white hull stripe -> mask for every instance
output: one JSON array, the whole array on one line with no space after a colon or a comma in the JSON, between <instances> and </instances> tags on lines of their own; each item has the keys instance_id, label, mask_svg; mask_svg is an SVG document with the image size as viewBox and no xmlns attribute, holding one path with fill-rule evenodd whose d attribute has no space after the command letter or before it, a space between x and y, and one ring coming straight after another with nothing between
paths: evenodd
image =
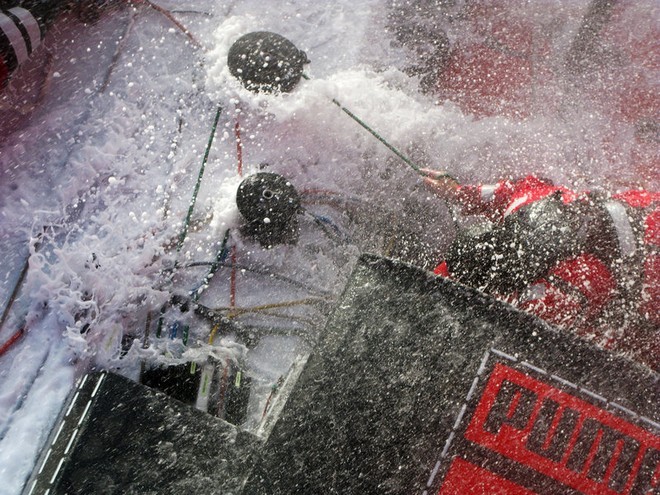
<instances>
[{"instance_id":1,"label":"white hull stripe","mask_svg":"<svg viewBox=\"0 0 660 495\"><path fill-rule=\"evenodd\" d=\"M0 13L0 30L2 30L7 38L16 56L18 66L19 65L26 61L29 55L26 43L21 32L15 24L13 20L4 13Z\"/></svg>"},{"instance_id":2,"label":"white hull stripe","mask_svg":"<svg viewBox=\"0 0 660 495\"><path fill-rule=\"evenodd\" d=\"M31 53L41 44L41 30L38 22L28 10L20 7L16 7L9 10L9 12L19 19L21 23L24 27L28 34L31 46L30 53Z\"/></svg>"}]
</instances>

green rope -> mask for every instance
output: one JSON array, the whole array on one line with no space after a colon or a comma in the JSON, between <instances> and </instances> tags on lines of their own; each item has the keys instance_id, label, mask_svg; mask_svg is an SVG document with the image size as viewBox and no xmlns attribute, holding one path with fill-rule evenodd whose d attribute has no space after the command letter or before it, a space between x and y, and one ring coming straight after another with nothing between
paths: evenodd
<instances>
[{"instance_id":1,"label":"green rope","mask_svg":"<svg viewBox=\"0 0 660 495\"><path fill-rule=\"evenodd\" d=\"M332 102L357 123L371 134L405 163L420 175L426 177L426 173L422 171L420 167L391 144L365 122L340 103L337 99L333 98ZM455 178L447 173L442 174L435 177L446 177L451 180L457 182ZM303 73L302 77L307 80L310 80L309 76Z\"/></svg>"},{"instance_id":2,"label":"green rope","mask_svg":"<svg viewBox=\"0 0 660 495\"><path fill-rule=\"evenodd\" d=\"M177 248L177 253L180 252L187 235L190 223L197 197L201 184L206 165L214 138L222 109L220 105L217 110L205 153L191 200L187 216L184 222L183 230L179 236Z\"/></svg>"},{"instance_id":3,"label":"green rope","mask_svg":"<svg viewBox=\"0 0 660 495\"><path fill-rule=\"evenodd\" d=\"M214 121L198 176L189 207L188 213L184 223L182 231L179 236L176 251L179 253L187 236L188 231L191 219L204 172L216 131L222 109L219 105L214 120ZM160 338L162 334L165 313L169 307L169 302L160 307L159 317L157 322L156 337ZM170 281L173 277L178 267L178 260L176 260L172 271L170 275ZM186 341L188 336L187 331L183 334Z\"/></svg>"},{"instance_id":4,"label":"green rope","mask_svg":"<svg viewBox=\"0 0 660 495\"><path fill-rule=\"evenodd\" d=\"M414 163L397 149L389 143L380 135L352 112L345 107L337 100L333 98L331 101L356 122L371 134L404 162L419 174L424 175L421 171L421 168Z\"/></svg>"},{"instance_id":5,"label":"green rope","mask_svg":"<svg viewBox=\"0 0 660 495\"><path fill-rule=\"evenodd\" d=\"M220 248L214 261L210 265L210 267L201 284L191 292L191 298L193 302L197 302L203 290L207 288L211 279L217 271L223 264L228 254L228 243L230 236L230 229L226 229Z\"/></svg>"},{"instance_id":6,"label":"green rope","mask_svg":"<svg viewBox=\"0 0 660 495\"><path fill-rule=\"evenodd\" d=\"M28 255L25 260L13 289L10 296L0 317L0 329L2 328L18 295L21 288L28 272L29 268L30 255Z\"/></svg>"}]
</instances>

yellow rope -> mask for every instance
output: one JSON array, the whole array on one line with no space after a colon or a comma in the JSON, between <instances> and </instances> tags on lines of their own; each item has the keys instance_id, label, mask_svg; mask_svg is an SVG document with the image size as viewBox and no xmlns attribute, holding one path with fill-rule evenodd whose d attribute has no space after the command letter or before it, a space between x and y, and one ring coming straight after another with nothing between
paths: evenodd
<instances>
[{"instance_id":1,"label":"yellow rope","mask_svg":"<svg viewBox=\"0 0 660 495\"><path fill-rule=\"evenodd\" d=\"M246 313L258 312L261 311L278 308L290 307L302 305L310 305L323 302L327 302L327 300L322 298L305 298L305 299L260 305L256 306L236 308L237 307L230 307L214 308L213 311L227 311L227 316L230 318Z\"/></svg>"},{"instance_id":2,"label":"yellow rope","mask_svg":"<svg viewBox=\"0 0 660 495\"><path fill-rule=\"evenodd\" d=\"M306 298L300 300L281 302L241 308L229 307L213 308L212 311L216 312L227 311L226 317L231 319L241 315L258 312L270 316L282 318L288 318L306 322L310 324L315 323L310 319L304 319L298 316L269 312L270 309L292 307L302 305L310 305L328 301L323 298ZM215 337L223 322L221 321L213 325L209 338L209 345L213 344Z\"/></svg>"},{"instance_id":3,"label":"yellow rope","mask_svg":"<svg viewBox=\"0 0 660 495\"><path fill-rule=\"evenodd\" d=\"M212 345L216 334L220 327L222 323L223 322L218 322L218 323L214 325L211 331L209 338L209 345Z\"/></svg>"}]
</instances>

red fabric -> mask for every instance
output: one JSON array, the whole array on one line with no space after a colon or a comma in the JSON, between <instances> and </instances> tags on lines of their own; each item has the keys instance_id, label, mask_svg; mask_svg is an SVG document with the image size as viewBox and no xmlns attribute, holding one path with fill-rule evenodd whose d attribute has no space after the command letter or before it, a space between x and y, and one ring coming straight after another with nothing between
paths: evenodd
<instances>
[{"instance_id":1,"label":"red fabric","mask_svg":"<svg viewBox=\"0 0 660 495\"><path fill-rule=\"evenodd\" d=\"M454 49L444 71L440 73L437 85L438 96L455 102L464 112L479 116L501 115L520 118L528 117L534 110L534 104L543 105L535 111L560 111L562 98L553 86L555 69L551 63L562 56L551 31L544 30L539 23L531 22L529 16L512 1L491 0L487 2L475 2L466 11L466 18L474 35L461 41ZM657 29L649 18L640 18L640 10L631 2L619 2L608 22L602 28L600 38L607 41L607 47L615 47L616 62L607 59L591 68L593 72L582 95L591 100L617 122L635 123L655 120L660 110L660 94L657 90ZM570 21L556 12L556 19L558 23ZM543 94L543 100L539 102L539 94Z\"/></svg>"},{"instance_id":2,"label":"red fabric","mask_svg":"<svg viewBox=\"0 0 660 495\"><path fill-rule=\"evenodd\" d=\"M602 40L608 40L609 46L616 47L616 54L625 64L617 63L603 64L597 71L592 79L602 82L593 96L600 100L604 108L612 108L615 118L633 123L648 119L656 119L660 109L660 94L657 90L657 54L658 46L657 23L655 19L644 15L644 11L632 1L618 2L609 21L604 25L600 35Z\"/></svg>"},{"instance_id":3,"label":"red fabric","mask_svg":"<svg viewBox=\"0 0 660 495\"><path fill-rule=\"evenodd\" d=\"M444 277L448 277L450 276L448 268L446 261L443 261L439 264L438 264L434 270L434 274L442 276Z\"/></svg>"},{"instance_id":4,"label":"red fabric","mask_svg":"<svg viewBox=\"0 0 660 495\"><path fill-rule=\"evenodd\" d=\"M545 280L542 280L532 285L531 289L538 293L537 296L523 300L512 298L508 302L524 311L535 315L551 324L563 327L569 327L573 325L578 317L584 309L582 299L562 291Z\"/></svg>"},{"instance_id":5,"label":"red fabric","mask_svg":"<svg viewBox=\"0 0 660 495\"><path fill-rule=\"evenodd\" d=\"M644 190L630 190L614 195L613 199L622 201L634 208L648 208L654 203L660 203L660 193L649 192Z\"/></svg>"},{"instance_id":6,"label":"red fabric","mask_svg":"<svg viewBox=\"0 0 660 495\"><path fill-rule=\"evenodd\" d=\"M454 102L465 112L479 117L499 115L521 118L530 116L535 86L540 81L549 81L552 77L551 67L544 67L549 51L548 40L538 36L534 31L535 27L526 17L513 12L509 1L491 1L471 4L468 14L475 36L455 47L446 66L439 76L437 90L439 96Z\"/></svg>"},{"instance_id":7,"label":"red fabric","mask_svg":"<svg viewBox=\"0 0 660 495\"><path fill-rule=\"evenodd\" d=\"M435 93L440 99L454 102L465 113L479 117L496 115L519 119L542 115L560 116L565 112L566 96L561 89L566 83L565 76L557 72L556 62L565 59L567 46L557 42L557 31L536 20L528 9L536 3L511 0L490 0L486 2L470 2L461 17L470 32L455 43L449 58L440 68ZM600 143L594 144L594 160L602 161L610 169L622 168L656 181L660 178L660 158L655 127L660 113L660 94L657 83L658 49L658 23L633 1L617 2L608 21L602 27L598 39L606 41L592 54L586 77L573 80L582 107L611 122L610 131L602 135ZM556 26L569 25L582 13L573 8L563 8L552 12Z\"/></svg>"},{"instance_id":8,"label":"red fabric","mask_svg":"<svg viewBox=\"0 0 660 495\"><path fill-rule=\"evenodd\" d=\"M543 319L554 325L569 327L598 340L601 344L622 350L630 350L648 364L658 360L656 352L660 346L659 339L641 329L634 328L594 327L594 323L602 312L616 298L618 282L606 264L594 255L585 253L576 257L561 261L542 278L538 280L520 294L504 294L495 296ZM466 214L484 214L496 223L523 206L558 192L566 203L584 197L565 188L556 186L530 175L517 181L503 181L495 185L490 199L482 195L483 186L464 186L459 189L458 198ZM644 222L644 244L649 247L642 268L643 286L640 299L635 302L642 317L656 327L660 326L660 224L660 194L641 190L633 190L618 194L612 197L633 209L642 209L648 212ZM450 277L447 264L443 262L436 267L435 273Z\"/></svg>"},{"instance_id":9,"label":"red fabric","mask_svg":"<svg viewBox=\"0 0 660 495\"><path fill-rule=\"evenodd\" d=\"M460 186L457 195L457 199L466 215L483 214L495 221L501 220L507 215L516 211L523 206L539 200L560 191L563 200L567 203L571 202L578 198L577 194L567 188L558 186L531 175L515 181L501 181L494 186L494 192L491 200L484 199L482 195L483 188L489 186Z\"/></svg>"},{"instance_id":10,"label":"red fabric","mask_svg":"<svg viewBox=\"0 0 660 495\"><path fill-rule=\"evenodd\" d=\"M542 286L545 290L537 295L529 294L525 299L518 302L517 306L521 309L534 314L556 325L569 327L575 324L579 317L588 323L600 313L615 294L616 281L608 268L600 259L590 254L583 254L576 257L561 261L549 272L547 277L533 285ZM551 276L562 283L553 285ZM568 286L571 290L564 290L562 285Z\"/></svg>"},{"instance_id":11,"label":"red fabric","mask_svg":"<svg viewBox=\"0 0 660 495\"><path fill-rule=\"evenodd\" d=\"M486 469L458 457L453 460L441 487L437 495L482 495L486 494L491 495L536 495L535 493Z\"/></svg>"},{"instance_id":12,"label":"red fabric","mask_svg":"<svg viewBox=\"0 0 660 495\"><path fill-rule=\"evenodd\" d=\"M654 209L647 217L645 221L645 234L644 241L646 245L653 246L660 246L660 206Z\"/></svg>"},{"instance_id":13,"label":"red fabric","mask_svg":"<svg viewBox=\"0 0 660 495\"><path fill-rule=\"evenodd\" d=\"M480 116L507 115L521 118L529 115L529 101L531 93L531 65L528 60L510 55L503 51L495 49L484 44L478 44L455 49L452 53L446 68L441 74L439 81L440 95L456 103L464 113Z\"/></svg>"},{"instance_id":14,"label":"red fabric","mask_svg":"<svg viewBox=\"0 0 660 495\"><path fill-rule=\"evenodd\" d=\"M592 307L593 305L598 312L610 300L616 287L616 281L607 266L598 258L591 254L582 254L577 257L562 261L550 271L550 275L558 278L578 289L589 301Z\"/></svg>"}]
</instances>

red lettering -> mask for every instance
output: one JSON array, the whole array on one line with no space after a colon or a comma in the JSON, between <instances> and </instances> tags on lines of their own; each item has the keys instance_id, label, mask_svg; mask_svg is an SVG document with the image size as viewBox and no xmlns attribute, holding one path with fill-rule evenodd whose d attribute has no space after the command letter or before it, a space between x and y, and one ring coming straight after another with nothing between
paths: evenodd
<instances>
[{"instance_id":1,"label":"red lettering","mask_svg":"<svg viewBox=\"0 0 660 495\"><path fill-rule=\"evenodd\" d=\"M486 494L491 495L536 495L535 493L495 474L487 470L462 459L458 458L453 460L438 495L482 495Z\"/></svg>"},{"instance_id":2,"label":"red lettering","mask_svg":"<svg viewBox=\"0 0 660 495\"><path fill-rule=\"evenodd\" d=\"M561 408L559 403L551 399L544 400L536 418L527 441L527 449L553 461L557 462L561 462L577 424L579 417L579 413L573 409L567 408Z\"/></svg>"},{"instance_id":3,"label":"red lettering","mask_svg":"<svg viewBox=\"0 0 660 495\"><path fill-rule=\"evenodd\" d=\"M484 425L484 430L497 435L503 426L508 426L522 431L528 423L538 396L532 391L513 382L504 380L498 392Z\"/></svg>"},{"instance_id":4,"label":"red lettering","mask_svg":"<svg viewBox=\"0 0 660 495\"><path fill-rule=\"evenodd\" d=\"M535 470L587 495L656 495L660 473L660 437L588 402L502 364L498 363L491 374L465 434L467 440L477 443Z\"/></svg>"}]
</instances>

